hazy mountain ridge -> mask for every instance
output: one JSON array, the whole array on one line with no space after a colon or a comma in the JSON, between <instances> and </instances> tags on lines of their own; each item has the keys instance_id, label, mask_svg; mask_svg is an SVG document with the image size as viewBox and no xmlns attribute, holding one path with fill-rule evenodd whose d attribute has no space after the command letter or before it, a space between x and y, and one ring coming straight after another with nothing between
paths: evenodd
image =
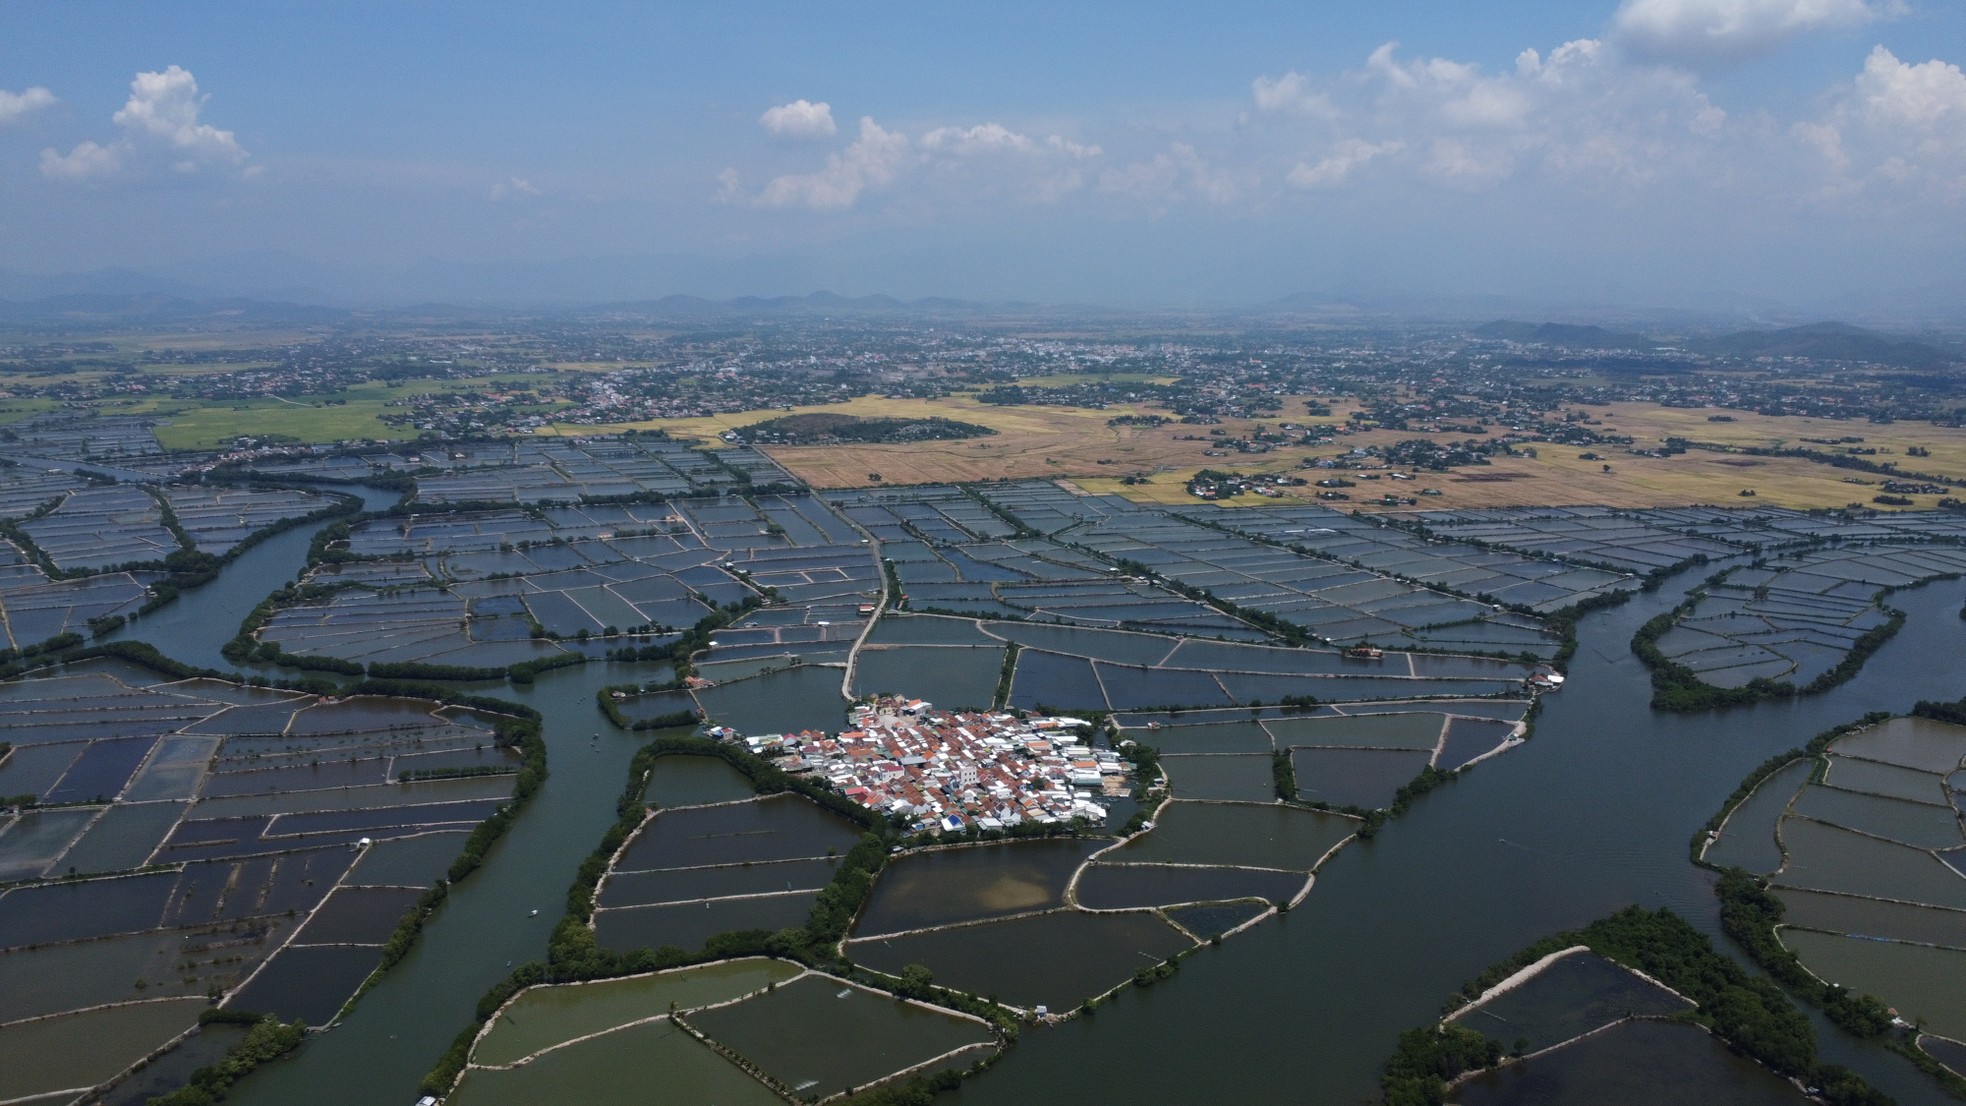
<instances>
[{"instance_id":1,"label":"hazy mountain ridge","mask_svg":"<svg viewBox=\"0 0 1966 1106\"><path fill-rule=\"evenodd\" d=\"M0 324L55 326L68 325L153 323L169 325L214 324L270 326L321 325L345 322L352 316L345 310L323 306L232 297L215 299L192 299L158 293L118 294L98 293L75 293L30 300L0 300Z\"/></svg>"},{"instance_id":2,"label":"hazy mountain ridge","mask_svg":"<svg viewBox=\"0 0 1966 1106\"><path fill-rule=\"evenodd\" d=\"M354 309L304 302L236 296L202 297L149 290L125 292L73 292L30 299L0 299L0 327L44 331L145 327L197 329L275 327L509 325L528 319L575 319L597 324L622 317L686 325L731 324L749 321L954 319L973 322L1034 320L1039 317L1127 320L1144 326L1156 319L1199 318L1193 311L1126 310L1078 304L1038 304L1019 301L989 302L940 297L905 300L889 295L846 296L824 290L797 296L741 296L725 299L679 294L659 298L533 309L504 308L433 301L387 308ZM1833 321L1775 328L1727 330L1716 333L1645 332L1586 323L1497 319L1468 329L1470 337L1573 350L1644 354L1666 347L1705 357L1737 359L1802 357L1816 360L1864 362L1923 371L1940 370L1966 363L1966 347L1942 335L1927 341ZM1279 301L1256 308L1210 312L1209 317L1253 323L1299 310L1293 301Z\"/></svg>"}]
</instances>

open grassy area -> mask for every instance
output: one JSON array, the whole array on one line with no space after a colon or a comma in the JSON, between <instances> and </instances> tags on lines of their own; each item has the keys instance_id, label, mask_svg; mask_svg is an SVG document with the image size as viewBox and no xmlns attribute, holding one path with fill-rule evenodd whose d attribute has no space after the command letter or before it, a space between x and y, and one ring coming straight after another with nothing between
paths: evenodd
<instances>
[{"instance_id":1,"label":"open grassy area","mask_svg":"<svg viewBox=\"0 0 1966 1106\"><path fill-rule=\"evenodd\" d=\"M402 433L379 421L380 403L351 401L347 406L317 406L300 400L290 404L273 398L199 405L172 403L160 406L160 412L170 412L167 423L160 423L153 432L164 448L189 450L228 446L241 436L279 435L308 443L325 443L359 438L370 439L398 436Z\"/></svg>"},{"instance_id":2,"label":"open grassy area","mask_svg":"<svg viewBox=\"0 0 1966 1106\"><path fill-rule=\"evenodd\" d=\"M278 435L309 443L327 443L351 439L414 438L414 429L390 427L379 419L391 403L416 395L460 393L489 387L495 380L514 379L507 374L496 378L434 379L368 383L337 392L291 399L267 397L248 400L197 401L158 397L107 402L101 408L107 414L153 414L169 419L169 425L159 425L155 432L159 442L169 449L202 449L229 446L237 437Z\"/></svg>"},{"instance_id":3,"label":"open grassy area","mask_svg":"<svg viewBox=\"0 0 1966 1106\"><path fill-rule=\"evenodd\" d=\"M57 401L46 399L24 398L0 400L0 425L15 422L55 409L58 405Z\"/></svg>"}]
</instances>

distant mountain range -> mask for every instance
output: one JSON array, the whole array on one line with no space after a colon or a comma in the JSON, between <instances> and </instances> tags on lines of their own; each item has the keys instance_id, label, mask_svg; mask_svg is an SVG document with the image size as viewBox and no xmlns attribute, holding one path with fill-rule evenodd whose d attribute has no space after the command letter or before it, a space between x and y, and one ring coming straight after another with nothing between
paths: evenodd
<instances>
[{"instance_id":1,"label":"distant mountain range","mask_svg":"<svg viewBox=\"0 0 1966 1106\"><path fill-rule=\"evenodd\" d=\"M1802 357L1820 360L1859 361L1917 369L1930 369L1961 363L1966 357L1919 341L1894 337L1840 322L1825 322L1768 330L1745 330L1717 335L1663 338L1610 330L1598 326L1499 320L1472 329L1475 337L1590 350L1647 350L1667 346L1706 356L1752 359L1759 357Z\"/></svg>"},{"instance_id":2,"label":"distant mountain range","mask_svg":"<svg viewBox=\"0 0 1966 1106\"><path fill-rule=\"evenodd\" d=\"M722 300L675 294L660 299L534 310L501 309L441 303L427 303L382 309L357 310L237 297L195 298L159 293L75 293L28 300L0 300L0 325L48 328L100 326L298 326L400 321L456 322L535 317L603 318L616 315L684 322L732 321L742 319L851 317L1012 317L1040 313L1056 316L1097 310L1016 302L988 303L933 297L907 301L884 295L847 297L823 291L804 296L744 297Z\"/></svg>"},{"instance_id":3,"label":"distant mountain range","mask_svg":"<svg viewBox=\"0 0 1966 1106\"><path fill-rule=\"evenodd\" d=\"M821 290L804 296L742 296L722 301L687 295L671 295L658 299L606 304L579 310L580 315L611 313L636 314L665 318L724 318L770 316L804 316L1011 315L1042 311L1057 313L1091 310L1020 302L989 303L940 297L929 297L908 301L885 295L850 297Z\"/></svg>"},{"instance_id":4,"label":"distant mountain range","mask_svg":"<svg viewBox=\"0 0 1966 1106\"><path fill-rule=\"evenodd\" d=\"M179 328L431 325L484 325L533 318L604 320L625 317L690 324L733 323L747 320L836 318L952 318L971 319L1098 318L1144 322L1189 312L1123 311L1079 305L1046 305L1015 301L993 303L940 297L905 300L886 295L850 297L822 291L800 296L743 296L722 300L686 295L598 304L522 310L434 302L391 308L353 309L244 297L202 297L151 290L134 292L81 292L18 300L0 299L0 327L56 331L143 327ZM1732 358L1789 357L1868 362L1924 371L1966 363L1966 352L1943 337L1940 345L1837 322L1703 334L1650 334L1596 325L1505 320L1483 323L1467 332L1477 338L1604 352L1649 352L1666 346L1703 356ZM1209 312L1214 317L1257 321L1299 310L1290 300L1248 310Z\"/></svg>"},{"instance_id":5,"label":"distant mountain range","mask_svg":"<svg viewBox=\"0 0 1966 1106\"><path fill-rule=\"evenodd\" d=\"M45 327L66 326L190 325L281 326L334 324L349 319L351 313L334 308L242 298L194 299L155 293L125 294L77 293L23 301L0 300L0 324L25 325Z\"/></svg>"},{"instance_id":6,"label":"distant mountain range","mask_svg":"<svg viewBox=\"0 0 1966 1106\"><path fill-rule=\"evenodd\" d=\"M1613 331L1600 326L1547 322L1538 324L1509 320L1498 320L1474 328L1471 332L1475 337L1581 349L1604 350L1634 350L1651 349L1664 343L1637 333Z\"/></svg>"}]
</instances>

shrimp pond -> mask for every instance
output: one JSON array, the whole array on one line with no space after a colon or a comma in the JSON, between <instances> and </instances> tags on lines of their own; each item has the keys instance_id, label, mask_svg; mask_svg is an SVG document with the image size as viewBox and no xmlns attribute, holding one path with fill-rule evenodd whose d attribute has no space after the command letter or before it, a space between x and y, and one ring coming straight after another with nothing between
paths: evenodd
<instances>
[{"instance_id":1,"label":"shrimp pond","mask_svg":"<svg viewBox=\"0 0 1966 1106\"><path fill-rule=\"evenodd\" d=\"M337 483L412 460L269 459L264 477L308 477L308 490L94 482L42 472L0 472L11 502L49 503L0 549L0 614L16 650L84 631L199 666L192 672L122 654L55 653L1 683L0 1100L131 1102L166 1089L241 1036L201 1011L252 1011L327 1029L231 1088L236 1103L409 1102L462 1033L450 1102L785 1102L964 1072L940 1102L985 1106L1051 1099L1353 1103L1369 1095L1402 1029L1439 1022L1439 998L1516 949L1632 905L1672 908L1727 955L1709 873L1687 862L1687 840L1756 764L1850 718L1959 699L1958 516L1916 511L1864 521L1771 510L1460 510L1369 520L1312 506L1154 507L1047 482L810 492L752 449L707 452L648 437L463 444L407 501ZM1950 1064L1966 1053L1957 922L1966 909L1955 775L1966 747L1932 718L1877 725L1760 782L1706 850L1767 878L1789 912L1780 937L1814 973L1876 994L1925 1026L1927 1052ZM849 697L877 691L929 699L937 709L1098 715L1097 747L1153 766L1138 795L1091 795L1109 814L1051 838L867 843L868 815L720 756L635 756L650 738L684 740L688 715L753 736L843 728ZM1615 966L1578 958L1458 1016L1537 1054L1456 1086L1459 1102L1629 1101L1797 1102L1795 1090L1676 1014L1685 1001ZM1840 686L1716 712L1658 713L1631 639L1718 569L1732 568L1660 645L1717 685L1780 672L1803 684L1900 611L1903 624ZM1816 1051L1907 1104L1948 1101L1943 1086L1900 1054L1821 1024ZM547 956L576 880L593 877L583 930L610 978L513 978ZM225 556L216 578L146 612L173 549ZM534 711L550 772L523 798L510 724ZM1585 602L1561 693L1544 690L1565 639L1549 616ZM329 524L338 486L371 513ZM841 929L827 930L828 904L859 889ZM424 689L354 682L363 676L436 681ZM453 870L487 822L502 833Z\"/></svg>"}]
</instances>

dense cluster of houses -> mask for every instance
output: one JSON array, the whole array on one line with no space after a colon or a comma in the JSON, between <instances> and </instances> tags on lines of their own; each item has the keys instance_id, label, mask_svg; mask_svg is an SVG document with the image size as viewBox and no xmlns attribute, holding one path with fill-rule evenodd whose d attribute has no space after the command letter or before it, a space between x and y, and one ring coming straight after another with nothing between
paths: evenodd
<instances>
[{"instance_id":1,"label":"dense cluster of houses","mask_svg":"<svg viewBox=\"0 0 1966 1106\"><path fill-rule=\"evenodd\" d=\"M1026 823L1058 823L1081 817L1102 821L1107 813L1097 797L1124 782L1129 766L1117 753L1085 744L1089 722L1074 718L1020 716L1014 713L960 713L939 711L926 701L883 696L853 708L847 729L833 736L815 731L773 735L718 734L764 756L778 758L785 769L821 777L847 797L872 809L911 820L917 829L938 832L1005 829Z\"/></svg>"}]
</instances>

